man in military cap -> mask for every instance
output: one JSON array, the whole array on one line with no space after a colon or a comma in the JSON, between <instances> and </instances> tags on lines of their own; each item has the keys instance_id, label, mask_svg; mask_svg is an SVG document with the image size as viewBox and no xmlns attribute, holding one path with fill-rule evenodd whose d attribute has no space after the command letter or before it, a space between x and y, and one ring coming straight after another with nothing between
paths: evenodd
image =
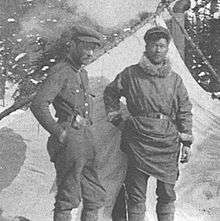
<instances>
[{"instance_id":1,"label":"man in military cap","mask_svg":"<svg viewBox=\"0 0 220 221\"><path fill-rule=\"evenodd\" d=\"M146 208L145 204L146 198L147 183L150 176L157 178L157 189L156 187L157 201L156 210L158 221L174 221L174 215L176 195L174 189L176 181L178 177L178 165L181 142L182 144L182 151L180 159L182 163L188 162L190 155L190 146L192 142L192 115L191 110L192 106L189 100L187 91L180 76L173 71L167 58L166 57L171 36L166 28L158 26L148 30L144 37L146 43L144 55L139 63L126 68L107 86L104 92L104 101L109 121L122 130L121 149L128 154L128 163L127 176L125 182L126 191L128 196L127 205L129 221L144 221ZM126 99L127 107L131 117L125 120L120 112L120 99L123 95ZM114 220L123 220L121 216L116 217L114 213ZM117 199L122 201L123 197Z\"/></svg>"},{"instance_id":2,"label":"man in military cap","mask_svg":"<svg viewBox=\"0 0 220 221\"><path fill-rule=\"evenodd\" d=\"M51 161L55 164L57 183L57 194L55 198L54 221L71 221L71 210L78 207L82 198L83 206L81 217L81 221L96 221L98 218L98 209L103 206L105 199L105 191L99 181L95 165L96 154L89 128L92 122L90 114L90 98L87 73L81 66L86 65L90 60L95 49L102 45L102 35L90 28L80 26L76 26L65 32L57 42L59 50L57 52L57 64L51 67L47 77L40 87L31 105L31 110L39 122L51 135L48 140L47 146ZM52 103L56 112L55 117L59 119L56 122L50 112L49 105Z\"/></svg>"}]
</instances>

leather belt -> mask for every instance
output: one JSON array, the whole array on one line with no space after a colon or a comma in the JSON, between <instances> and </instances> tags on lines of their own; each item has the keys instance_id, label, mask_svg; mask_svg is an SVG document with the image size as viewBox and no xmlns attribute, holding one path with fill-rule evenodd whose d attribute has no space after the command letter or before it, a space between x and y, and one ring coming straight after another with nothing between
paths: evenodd
<instances>
[{"instance_id":1,"label":"leather belt","mask_svg":"<svg viewBox=\"0 0 220 221\"><path fill-rule=\"evenodd\" d=\"M69 115L64 117L63 115L61 118L60 117L58 121L61 122L69 122L72 127L74 128L78 126L80 126L87 127L92 125L92 124L91 120L90 120L79 115Z\"/></svg>"},{"instance_id":2,"label":"leather belt","mask_svg":"<svg viewBox=\"0 0 220 221\"><path fill-rule=\"evenodd\" d=\"M137 113L139 114L131 115L135 117L141 116L139 117L146 117L150 118L163 119L171 120L172 119L168 116L161 113Z\"/></svg>"}]
</instances>

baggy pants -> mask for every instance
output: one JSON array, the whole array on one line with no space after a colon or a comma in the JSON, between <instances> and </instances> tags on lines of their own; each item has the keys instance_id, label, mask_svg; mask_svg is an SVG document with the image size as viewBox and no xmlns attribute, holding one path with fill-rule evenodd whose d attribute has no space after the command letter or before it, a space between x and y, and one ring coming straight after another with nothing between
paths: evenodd
<instances>
[{"instance_id":1,"label":"baggy pants","mask_svg":"<svg viewBox=\"0 0 220 221\"><path fill-rule=\"evenodd\" d=\"M144 221L145 217L146 205L145 207L146 199L147 183L150 176L134 168L129 167L127 173L125 182L126 190L122 187L120 192L115 203L112 215L113 221L127 221L126 214L126 204L127 202L128 216L128 221ZM176 195L174 189L174 184L165 183L157 180L157 187L156 191L157 197L156 214L157 212L158 221L174 221L174 216L175 208L174 203L176 199ZM125 196L125 190L128 198L126 203Z\"/></svg>"},{"instance_id":2,"label":"baggy pants","mask_svg":"<svg viewBox=\"0 0 220 221\"><path fill-rule=\"evenodd\" d=\"M122 185L115 202L112 212L112 221L127 221L127 217L126 204L126 192L125 185Z\"/></svg>"},{"instance_id":3,"label":"baggy pants","mask_svg":"<svg viewBox=\"0 0 220 221\"><path fill-rule=\"evenodd\" d=\"M56 137L52 135L49 139L47 147L51 160L55 165L57 181L57 194L55 198L54 221L71 221L71 210L78 207L82 198L83 204L83 208L81 216L81 221L96 221L98 218L98 209L104 205L105 199L105 190L100 183L95 166L95 153L94 146L92 143L92 138L90 133L87 128L82 128L78 130L68 127L67 129L67 139L64 145L59 143Z\"/></svg>"}]
</instances>

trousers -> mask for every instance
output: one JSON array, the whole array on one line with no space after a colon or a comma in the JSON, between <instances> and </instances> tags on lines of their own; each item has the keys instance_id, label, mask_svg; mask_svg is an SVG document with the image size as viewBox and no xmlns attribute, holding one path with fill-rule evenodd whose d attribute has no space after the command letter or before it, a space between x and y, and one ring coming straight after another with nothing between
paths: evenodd
<instances>
[{"instance_id":1,"label":"trousers","mask_svg":"<svg viewBox=\"0 0 220 221\"><path fill-rule=\"evenodd\" d=\"M81 221L96 221L98 218L98 209L104 205L105 199L105 190L101 184L97 172L95 158L95 150L90 132L85 127L77 130L67 126L67 138L64 144L59 143L56 137L52 135L49 137L47 147L51 160L54 164L56 172L57 184L57 194L55 198L54 221L67 221L71 220L71 210L78 207L81 201L83 202L83 211L81 217Z\"/></svg>"},{"instance_id":2,"label":"trousers","mask_svg":"<svg viewBox=\"0 0 220 221\"><path fill-rule=\"evenodd\" d=\"M117 221L119 220L124 221L128 220L129 221L145 221L146 203L146 196L147 186L149 175L142 172L136 168L128 167L127 174L125 182L125 190L123 186L118 196L112 213L113 221ZM175 185L173 184L165 183L157 179L157 186L156 190L157 200L156 210L158 221L173 221L174 219L175 206L174 203L176 199L176 194L174 189ZM128 217L126 217L126 203L127 205L127 211ZM125 200L125 191L127 195L127 200Z\"/></svg>"},{"instance_id":3,"label":"trousers","mask_svg":"<svg viewBox=\"0 0 220 221\"><path fill-rule=\"evenodd\" d=\"M126 200L126 192L125 185L122 185L118 195L115 202L112 212L112 221L127 221L127 217L126 204L127 203Z\"/></svg>"}]
</instances>

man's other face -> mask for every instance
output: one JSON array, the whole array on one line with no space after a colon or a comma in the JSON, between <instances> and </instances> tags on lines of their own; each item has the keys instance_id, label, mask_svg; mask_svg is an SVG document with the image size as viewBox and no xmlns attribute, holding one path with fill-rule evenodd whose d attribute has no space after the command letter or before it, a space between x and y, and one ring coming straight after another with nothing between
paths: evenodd
<instances>
[{"instance_id":1,"label":"man's other face","mask_svg":"<svg viewBox=\"0 0 220 221\"><path fill-rule=\"evenodd\" d=\"M79 58L81 64L86 65L88 64L93 56L94 52L98 47L98 44L91 42L79 42L79 44L77 46L77 50Z\"/></svg>"},{"instance_id":2,"label":"man's other face","mask_svg":"<svg viewBox=\"0 0 220 221\"><path fill-rule=\"evenodd\" d=\"M145 48L146 50L146 54L149 60L154 64L160 64L165 60L168 50L168 44L167 39L163 38L158 38L160 39L152 39L148 42L147 43Z\"/></svg>"}]
</instances>

